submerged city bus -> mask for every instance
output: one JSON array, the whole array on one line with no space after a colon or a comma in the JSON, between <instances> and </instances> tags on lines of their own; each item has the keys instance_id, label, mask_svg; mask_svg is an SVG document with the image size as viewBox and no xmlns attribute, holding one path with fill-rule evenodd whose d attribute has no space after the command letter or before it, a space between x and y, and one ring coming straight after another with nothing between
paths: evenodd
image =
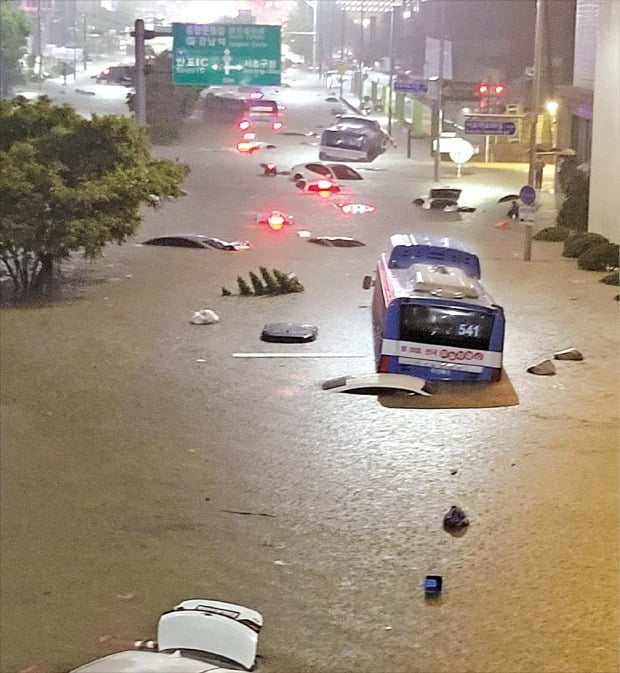
<instances>
[{"instance_id":1,"label":"submerged city bus","mask_svg":"<svg viewBox=\"0 0 620 673\"><path fill-rule=\"evenodd\" d=\"M470 381L498 381L501 375L505 324L503 308L493 301L481 283L479 258L461 243L445 238L395 233L390 240L390 250L380 256L374 280L368 275L364 280L364 289L374 286L372 306L372 318L377 372L406 374L429 380Z\"/></svg>"}]
</instances>

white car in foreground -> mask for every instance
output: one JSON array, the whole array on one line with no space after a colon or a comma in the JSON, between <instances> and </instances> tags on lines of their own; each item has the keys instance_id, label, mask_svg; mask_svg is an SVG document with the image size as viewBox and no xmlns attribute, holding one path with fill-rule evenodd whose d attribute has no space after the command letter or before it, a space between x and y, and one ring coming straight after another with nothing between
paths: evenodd
<instances>
[{"instance_id":1,"label":"white car in foreground","mask_svg":"<svg viewBox=\"0 0 620 673\"><path fill-rule=\"evenodd\" d=\"M262 615L256 611L236 604L204 599L193 599L184 601L161 615L159 620L157 642L145 641L150 645L146 648L120 652L98 659L74 669L71 673L221 673L233 671L252 671L255 665L259 631L263 624Z\"/></svg>"},{"instance_id":2,"label":"white car in foreground","mask_svg":"<svg viewBox=\"0 0 620 673\"><path fill-rule=\"evenodd\" d=\"M304 164L298 164L292 167L289 172L289 180L296 183L301 180L308 182L322 178L328 179L335 183L341 180L362 180L363 176L357 171L351 167L342 163L320 162L308 162Z\"/></svg>"}]
</instances>

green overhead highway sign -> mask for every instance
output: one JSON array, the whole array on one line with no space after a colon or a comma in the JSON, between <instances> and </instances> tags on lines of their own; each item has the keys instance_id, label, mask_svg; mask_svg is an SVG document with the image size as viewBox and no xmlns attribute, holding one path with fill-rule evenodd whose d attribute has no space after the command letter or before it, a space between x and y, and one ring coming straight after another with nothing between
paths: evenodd
<instances>
[{"instance_id":1,"label":"green overhead highway sign","mask_svg":"<svg viewBox=\"0 0 620 673\"><path fill-rule=\"evenodd\" d=\"M218 84L241 85L279 85L281 73L281 26L253 24L182 24L174 23L172 27L173 43L173 83L184 85L211 85Z\"/></svg>"}]
</instances>

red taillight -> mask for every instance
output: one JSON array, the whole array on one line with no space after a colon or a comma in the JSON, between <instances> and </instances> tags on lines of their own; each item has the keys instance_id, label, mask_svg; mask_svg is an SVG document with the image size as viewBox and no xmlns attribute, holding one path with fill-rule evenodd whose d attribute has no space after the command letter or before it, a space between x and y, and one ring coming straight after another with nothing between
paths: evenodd
<instances>
[{"instance_id":1,"label":"red taillight","mask_svg":"<svg viewBox=\"0 0 620 673\"><path fill-rule=\"evenodd\" d=\"M250 122L247 120L241 120L238 124L238 128L241 130L246 130L250 128Z\"/></svg>"},{"instance_id":2,"label":"red taillight","mask_svg":"<svg viewBox=\"0 0 620 673\"><path fill-rule=\"evenodd\" d=\"M258 147L255 142L249 141L242 141L237 144L237 148L239 152L250 153L258 150Z\"/></svg>"},{"instance_id":3,"label":"red taillight","mask_svg":"<svg viewBox=\"0 0 620 673\"><path fill-rule=\"evenodd\" d=\"M268 216L267 221L268 224L271 229L276 231L282 229L285 223L285 218L280 212L274 211Z\"/></svg>"},{"instance_id":4,"label":"red taillight","mask_svg":"<svg viewBox=\"0 0 620 673\"><path fill-rule=\"evenodd\" d=\"M278 131L282 129L283 125L281 121L274 121L272 124L272 128L274 131Z\"/></svg>"},{"instance_id":5,"label":"red taillight","mask_svg":"<svg viewBox=\"0 0 620 673\"><path fill-rule=\"evenodd\" d=\"M380 355L379 362L377 368L377 373L389 373L389 356L385 355Z\"/></svg>"},{"instance_id":6,"label":"red taillight","mask_svg":"<svg viewBox=\"0 0 620 673\"><path fill-rule=\"evenodd\" d=\"M328 180L322 180L324 179L317 181L317 187L319 191L330 190L334 187L333 183L332 183Z\"/></svg>"}]
</instances>

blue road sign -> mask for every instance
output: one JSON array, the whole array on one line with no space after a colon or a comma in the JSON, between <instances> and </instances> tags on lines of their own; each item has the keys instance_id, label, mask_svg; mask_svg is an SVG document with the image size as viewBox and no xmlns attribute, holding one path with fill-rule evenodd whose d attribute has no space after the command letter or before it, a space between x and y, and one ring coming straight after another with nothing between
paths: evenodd
<instances>
[{"instance_id":1,"label":"blue road sign","mask_svg":"<svg viewBox=\"0 0 620 673\"><path fill-rule=\"evenodd\" d=\"M531 185L527 185L522 187L519 193L519 197L522 202L527 205L533 205L536 199L536 191Z\"/></svg>"},{"instance_id":2,"label":"blue road sign","mask_svg":"<svg viewBox=\"0 0 620 673\"><path fill-rule=\"evenodd\" d=\"M394 90L398 92L417 93L424 94L428 92L428 83L421 81L396 81L394 85Z\"/></svg>"},{"instance_id":3,"label":"blue road sign","mask_svg":"<svg viewBox=\"0 0 620 673\"><path fill-rule=\"evenodd\" d=\"M511 121L493 120L467 119L464 126L466 134L476 135L514 135L516 131L516 123Z\"/></svg>"}]
</instances>

